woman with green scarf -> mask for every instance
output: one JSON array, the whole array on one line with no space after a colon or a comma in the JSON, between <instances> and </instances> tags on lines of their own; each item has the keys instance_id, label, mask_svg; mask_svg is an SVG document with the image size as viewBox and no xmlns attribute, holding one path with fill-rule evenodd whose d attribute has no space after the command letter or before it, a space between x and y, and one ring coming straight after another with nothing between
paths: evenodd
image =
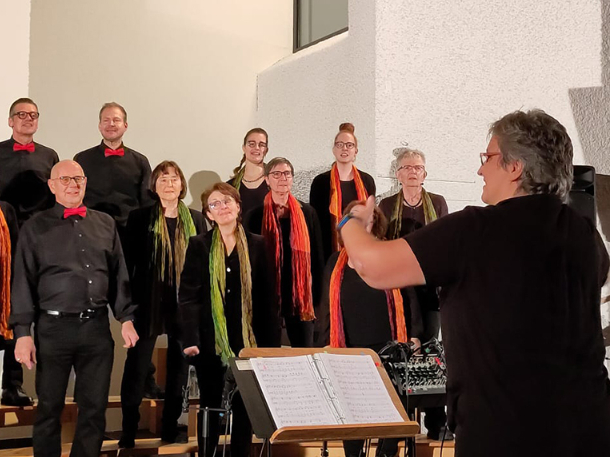
<instances>
[{"instance_id":1,"label":"woman with green scarf","mask_svg":"<svg viewBox=\"0 0 610 457\"><path fill-rule=\"evenodd\" d=\"M400 238L448 214L447 204L443 196L426 191L423 186L424 181L427 176L425 155L420 151L407 148L400 148L396 160L396 176L402 187L397 194L386 198L380 202L379 207L390 222L386 236L389 240ZM434 337L438 337L440 325L439 299L435 288L423 286L405 288L401 290L404 302L410 310L411 316L408 334L416 343L425 342ZM426 408L425 413L425 425L428 430L428 437L432 439L440 439L445 432L445 439L451 439L452 435L444 428L446 417L444 407L438 408Z\"/></svg>"},{"instance_id":2,"label":"woman with green scarf","mask_svg":"<svg viewBox=\"0 0 610 457\"><path fill-rule=\"evenodd\" d=\"M140 338L136 346L128 350L121 389L121 397L123 417L123 430L119 446L127 448L134 447L134 441L140 417L139 408L143 396L146 377L158 335L168 334L166 392L162 420L162 438L169 442L183 441L187 436L178 436L177 422L182 410L182 388L187 384L188 364L182 356L176 333L177 291L189 238L205 231L205 223L202 213L188 208L182 201L187 191L187 183L179 166L174 161L162 161L151 174L149 188L156 202L151 206L134 210L130 213L126 229L125 257L129 272L133 301L137 306L135 324Z\"/></svg>"},{"instance_id":3,"label":"woman with green scarf","mask_svg":"<svg viewBox=\"0 0 610 457\"><path fill-rule=\"evenodd\" d=\"M201 195L204 212L213 225L213 229L207 233L191 238L188 248L179 291L179 310L181 326L181 337L185 355L191 357L191 363L196 367L200 390L200 405L218 409L221 405L224 381L229 359L236 356L243 347L278 347L281 333L277 298L275 294L274 280L263 237L246 232L240 222L241 202L240 195L234 187L225 183L216 183ZM249 456L252 437L252 428L239 392L233 398L233 423L231 437L231 456L238 457ZM219 438L219 422L214 416L209 423L207 454L199 455L212 455Z\"/></svg>"}]
</instances>

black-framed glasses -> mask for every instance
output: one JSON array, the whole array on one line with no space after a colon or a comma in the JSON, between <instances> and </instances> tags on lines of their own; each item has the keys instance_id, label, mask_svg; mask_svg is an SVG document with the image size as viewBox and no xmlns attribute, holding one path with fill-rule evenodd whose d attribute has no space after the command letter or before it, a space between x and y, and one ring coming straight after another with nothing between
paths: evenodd
<instances>
[{"instance_id":1,"label":"black-framed glasses","mask_svg":"<svg viewBox=\"0 0 610 457\"><path fill-rule=\"evenodd\" d=\"M251 148L255 148L257 147L260 149L266 149L267 147L267 143L263 142L249 141L248 142L247 140L246 145Z\"/></svg>"},{"instance_id":2,"label":"black-framed glasses","mask_svg":"<svg viewBox=\"0 0 610 457\"><path fill-rule=\"evenodd\" d=\"M208 207L213 210L221 209L223 205L224 206L229 206L232 202L236 201L231 197L227 197L226 199L222 200L216 200L208 203Z\"/></svg>"},{"instance_id":3,"label":"black-framed glasses","mask_svg":"<svg viewBox=\"0 0 610 457\"><path fill-rule=\"evenodd\" d=\"M421 173L425 170L425 166L423 165L403 165L396 170L398 171L405 170L408 172L413 170L417 173Z\"/></svg>"},{"instance_id":4,"label":"black-framed glasses","mask_svg":"<svg viewBox=\"0 0 610 457\"><path fill-rule=\"evenodd\" d=\"M353 149L355 147L355 143L351 142L335 142L335 147L339 149L347 148L349 150Z\"/></svg>"},{"instance_id":5,"label":"black-framed glasses","mask_svg":"<svg viewBox=\"0 0 610 457\"><path fill-rule=\"evenodd\" d=\"M32 112L20 111L14 113L13 116L17 116L19 119L24 120L28 117L32 120L35 120L39 118L40 114L41 113L36 112Z\"/></svg>"},{"instance_id":6,"label":"black-framed glasses","mask_svg":"<svg viewBox=\"0 0 610 457\"><path fill-rule=\"evenodd\" d=\"M283 176L285 179L289 179L293 177L293 172L289 170L281 172L282 171L275 171L269 172L269 176L273 177L275 179L279 179Z\"/></svg>"},{"instance_id":7,"label":"black-framed glasses","mask_svg":"<svg viewBox=\"0 0 610 457\"><path fill-rule=\"evenodd\" d=\"M484 152L486 153L480 153L480 157L481 165L484 165L489 159L491 157L499 155L503 155L500 153L490 153Z\"/></svg>"},{"instance_id":8,"label":"black-framed glasses","mask_svg":"<svg viewBox=\"0 0 610 457\"><path fill-rule=\"evenodd\" d=\"M67 186L70 184L71 180L75 180L74 181L77 185L81 185L86 181L86 177L84 176L61 176L57 178L52 178L58 180L59 180L62 185Z\"/></svg>"}]
</instances>

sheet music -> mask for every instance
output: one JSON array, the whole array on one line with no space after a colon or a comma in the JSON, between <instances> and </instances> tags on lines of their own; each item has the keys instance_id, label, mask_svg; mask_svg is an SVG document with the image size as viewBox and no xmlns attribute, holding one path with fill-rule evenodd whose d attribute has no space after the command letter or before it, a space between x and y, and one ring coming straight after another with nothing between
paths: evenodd
<instances>
[{"instance_id":1,"label":"sheet music","mask_svg":"<svg viewBox=\"0 0 610 457\"><path fill-rule=\"evenodd\" d=\"M404 420L400 415L395 407L372 358L367 355L343 355L326 353L314 354L314 358L322 360L344 412L346 424L377 423L403 422Z\"/></svg>"},{"instance_id":2,"label":"sheet music","mask_svg":"<svg viewBox=\"0 0 610 457\"><path fill-rule=\"evenodd\" d=\"M322 391L321 383L314 374L315 369L312 361L306 356L298 356L296 357L258 358L250 360L260 386L268 405L277 428L288 426L315 425L334 425L340 423L333 413Z\"/></svg>"}]
</instances>

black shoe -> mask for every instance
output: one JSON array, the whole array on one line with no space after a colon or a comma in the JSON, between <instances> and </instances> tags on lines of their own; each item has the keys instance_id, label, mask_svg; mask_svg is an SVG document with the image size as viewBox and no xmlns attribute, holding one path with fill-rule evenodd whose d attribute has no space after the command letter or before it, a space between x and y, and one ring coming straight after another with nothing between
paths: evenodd
<instances>
[{"instance_id":1,"label":"black shoe","mask_svg":"<svg viewBox=\"0 0 610 457\"><path fill-rule=\"evenodd\" d=\"M156 384L154 384L150 386L146 386L143 396L145 397L143 398L154 399L163 399L165 394L165 392Z\"/></svg>"},{"instance_id":2,"label":"black shoe","mask_svg":"<svg viewBox=\"0 0 610 457\"><path fill-rule=\"evenodd\" d=\"M3 405L24 407L33 405L33 399L26 394L22 387L13 387L6 389L2 389L2 394L0 402Z\"/></svg>"},{"instance_id":3,"label":"black shoe","mask_svg":"<svg viewBox=\"0 0 610 457\"><path fill-rule=\"evenodd\" d=\"M169 443L174 443L183 444L188 443L189 439L187 432L183 431L175 431L177 432L170 433L166 432L162 432L161 437L162 441Z\"/></svg>"},{"instance_id":4,"label":"black shoe","mask_svg":"<svg viewBox=\"0 0 610 457\"><path fill-rule=\"evenodd\" d=\"M120 448L131 449L135 447L135 439L132 437L124 435L122 435L118 443L118 447Z\"/></svg>"},{"instance_id":5,"label":"black shoe","mask_svg":"<svg viewBox=\"0 0 610 457\"><path fill-rule=\"evenodd\" d=\"M442 427L438 430L428 430L427 437L430 439L437 441L450 441L455 439L454 434L446 427Z\"/></svg>"}]
</instances>

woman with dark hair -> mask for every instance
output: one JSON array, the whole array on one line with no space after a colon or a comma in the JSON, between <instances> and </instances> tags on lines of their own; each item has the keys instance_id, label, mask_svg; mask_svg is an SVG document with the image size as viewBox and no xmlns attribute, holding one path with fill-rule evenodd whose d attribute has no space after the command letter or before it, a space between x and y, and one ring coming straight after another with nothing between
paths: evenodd
<instances>
[{"instance_id":1,"label":"woman with dark hair","mask_svg":"<svg viewBox=\"0 0 610 457\"><path fill-rule=\"evenodd\" d=\"M261 206L268 191L268 187L264 177L265 166L264 159L268 151L268 134L264 129L256 127L248 131L244 138L242 147L243 155L239 165L233 171L233 177L226 183L230 184L238 190L241 198L241 214L245 215L249 211L254 208Z\"/></svg>"},{"instance_id":2,"label":"woman with dark hair","mask_svg":"<svg viewBox=\"0 0 610 457\"><path fill-rule=\"evenodd\" d=\"M334 140L333 153L336 159L330 170L315 177L312 183L310 193L310 203L317 212L322 230L323 251L325 260L329 258L332 253L340 249L337 235L336 226L345 208L352 200L365 200L368 196L375 195L376 189L373 177L366 173L357 169L354 164L358 150L358 141L354 134L354 126L350 123L342 123Z\"/></svg>"},{"instance_id":3,"label":"woman with dark hair","mask_svg":"<svg viewBox=\"0 0 610 457\"><path fill-rule=\"evenodd\" d=\"M144 386L154 347L158 336L168 334L166 393L162 421L162 439L169 442L183 441L187 435L178 437L177 422L182 410L182 389L187 384L188 364L182 356L176 333L176 298L189 238L205 231L205 222L202 213L188 208L182 201L187 191L187 183L179 166L174 161L163 161L152 171L149 187L156 201L154 205L134 210L130 213L126 228L125 256L130 276L133 302L138 305L135 317L135 325L140 338L136 345L128 350L121 388L121 398L123 417L123 431L119 446L129 448L133 447L140 417L139 408L144 392Z\"/></svg>"},{"instance_id":4,"label":"woman with dark hair","mask_svg":"<svg viewBox=\"0 0 610 457\"><path fill-rule=\"evenodd\" d=\"M324 274L322 297L319 316L316 322L317 347L329 346L334 347L356 347L369 348L377 352L383 348L389 341L407 342L407 325L402 298L399 288L385 291L370 288L360 277L351 263L346 251L343 247L339 252L333 253L327 263ZM375 207L374 217L366 227L367 232L379 239L383 239L387 228L387 222L382 212ZM394 456L398 448L398 439L380 440L376 456ZM357 457L363 454L363 440L344 441L345 457ZM356 204L363 204L363 201L353 201L345 209L346 215Z\"/></svg>"},{"instance_id":5,"label":"woman with dark hair","mask_svg":"<svg viewBox=\"0 0 610 457\"><path fill-rule=\"evenodd\" d=\"M179 302L182 342L185 355L192 357L191 362L196 367L200 390L200 406L220 408L228 360L245 347L270 347L279 346L280 332L277 304L274 294L274 278L270 271L263 237L246 232L239 220L241 205L239 194L235 188L225 183L216 183L202 194L203 209L214 228L207 233L191 238L188 248L179 291ZM241 397L238 392L233 398L233 421L231 441L231 456L249 456L252 437L252 429ZM219 439L219 421L215 419L209 422L208 455L212 455ZM204 452L200 444L200 454Z\"/></svg>"},{"instance_id":6,"label":"woman with dark hair","mask_svg":"<svg viewBox=\"0 0 610 457\"><path fill-rule=\"evenodd\" d=\"M252 233L262 234L264 238L273 263L276 279L276 294L280 298L281 312L285 322L287 334L292 347L313 347L315 310L319 303L321 279L324 262L322 253L320 225L314 209L308 204L298 201L291 192L295 170L289 160L279 157L273 159L267 164L265 174L267 183L271 189L265 198L263 206L252 210L246 218L245 225Z\"/></svg>"}]
</instances>

